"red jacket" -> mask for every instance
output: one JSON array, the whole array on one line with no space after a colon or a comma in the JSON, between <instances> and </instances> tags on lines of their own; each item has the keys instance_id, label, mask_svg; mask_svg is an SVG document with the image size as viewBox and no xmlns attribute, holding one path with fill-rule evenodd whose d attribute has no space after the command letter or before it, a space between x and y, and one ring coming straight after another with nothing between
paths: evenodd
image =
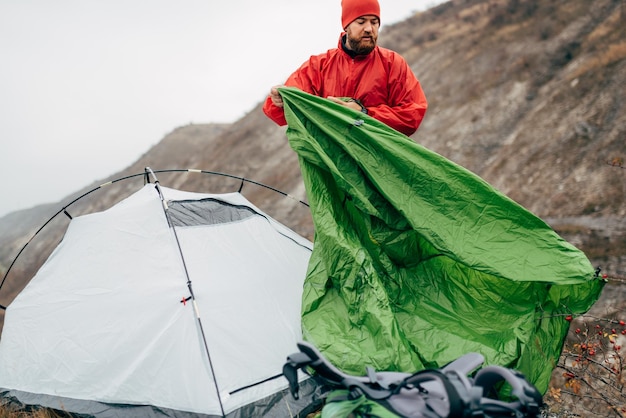
<instances>
[{"instance_id":1,"label":"red jacket","mask_svg":"<svg viewBox=\"0 0 626 418\"><path fill-rule=\"evenodd\" d=\"M357 99L367 108L369 115L408 136L414 133L420 125L427 108L427 101L419 82L404 59L396 52L377 46L369 55L352 58L342 47L343 33L340 38L338 48L332 49L323 54L312 56L284 82L288 87L296 87L306 92L322 97L332 96L339 97L349 97ZM264 113L279 125L286 125L283 108L275 106L268 96L263 108Z\"/></svg>"}]
</instances>

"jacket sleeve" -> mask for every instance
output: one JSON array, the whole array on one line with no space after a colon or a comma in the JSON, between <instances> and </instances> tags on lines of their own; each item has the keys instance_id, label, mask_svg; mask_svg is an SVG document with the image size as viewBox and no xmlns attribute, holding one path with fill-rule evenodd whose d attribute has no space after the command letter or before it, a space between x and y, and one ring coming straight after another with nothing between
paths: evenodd
<instances>
[{"instance_id":1,"label":"jacket sleeve","mask_svg":"<svg viewBox=\"0 0 626 418\"><path fill-rule=\"evenodd\" d=\"M295 87L308 93L316 95L319 95L319 91L315 86L320 77L319 73L314 71L313 56L311 59L303 64L293 73L289 77L284 84L286 87ZM272 120L279 125L283 126L287 124L284 113L284 109L273 104L271 99L268 95L263 107L263 112Z\"/></svg>"},{"instance_id":2,"label":"jacket sleeve","mask_svg":"<svg viewBox=\"0 0 626 418\"><path fill-rule=\"evenodd\" d=\"M383 104L371 107L368 107L368 114L396 130L409 136L416 132L423 119L427 109L428 104L420 83L404 59L399 58L398 54L391 65L391 71L389 77L389 100L388 104Z\"/></svg>"},{"instance_id":3,"label":"jacket sleeve","mask_svg":"<svg viewBox=\"0 0 626 418\"><path fill-rule=\"evenodd\" d=\"M263 111L267 117L274 121L274 122L280 126L283 126L287 124L284 113L284 109L275 105L274 104L268 95L263 106Z\"/></svg>"}]
</instances>

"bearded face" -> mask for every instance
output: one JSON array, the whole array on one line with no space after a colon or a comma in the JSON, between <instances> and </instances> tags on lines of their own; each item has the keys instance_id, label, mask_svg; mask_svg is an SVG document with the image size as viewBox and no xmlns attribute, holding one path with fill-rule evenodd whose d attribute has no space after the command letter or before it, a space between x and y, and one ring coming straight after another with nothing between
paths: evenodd
<instances>
[{"instance_id":1,"label":"bearded face","mask_svg":"<svg viewBox=\"0 0 626 418\"><path fill-rule=\"evenodd\" d=\"M352 22L345 28L347 36L347 47L359 55L364 55L368 54L376 47L378 35L378 31L380 24L378 17L374 16L362 16Z\"/></svg>"}]
</instances>

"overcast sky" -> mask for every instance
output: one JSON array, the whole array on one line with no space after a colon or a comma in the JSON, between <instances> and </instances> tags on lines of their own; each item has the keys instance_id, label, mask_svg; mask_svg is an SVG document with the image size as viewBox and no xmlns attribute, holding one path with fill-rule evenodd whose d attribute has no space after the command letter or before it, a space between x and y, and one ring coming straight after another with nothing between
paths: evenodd
<instances>
[{"instance_id":1,"label":"overcast sky","mask_svg":"<svg viewBox=\"0 0 626 418\"><path fill-rule=\"evenodd\" d=\"M57 201L87 185L125 168L175 128L189 123L234 122L264 99L271 86L280 83L307 58L335 46L340 30L340 0L224 0L0 0L0 217L12 211ZM413 13L439 4L444 0L380 0L382 26L405 19ZM212 167L192 167L208 170Z\"/></svg>"}]
</instances>

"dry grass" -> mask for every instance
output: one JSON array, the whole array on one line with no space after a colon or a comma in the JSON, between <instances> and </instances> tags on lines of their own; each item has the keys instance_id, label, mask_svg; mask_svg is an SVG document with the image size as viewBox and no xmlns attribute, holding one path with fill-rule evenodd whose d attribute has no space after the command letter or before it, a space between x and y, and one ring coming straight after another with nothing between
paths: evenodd
<instances>
[{"instance_id":1,"label":"dry grass","mask_svg":"<svg viewBox=\"0 0 626 418\"><path fill-rule=\"evenodd\" d=\"M626 42L620 42L622 43L612 44L585 60L575 70L572 74L568 75L568 80L573 80L587 74L591 74L622 60L626 57Z\"/></svg>"},{"instance_id":2,"label":"dry grass","mask_svg":"<svg viewBox=\"0 0 626 418\"><path fill-rule=\"evenodd\" d=\"M31 411L16 411L9 408L0 406L0 418L67 418L73 415L66 413L58 413L52 410L46 409L39 409Z\"/></svg>"}]
</instances>

